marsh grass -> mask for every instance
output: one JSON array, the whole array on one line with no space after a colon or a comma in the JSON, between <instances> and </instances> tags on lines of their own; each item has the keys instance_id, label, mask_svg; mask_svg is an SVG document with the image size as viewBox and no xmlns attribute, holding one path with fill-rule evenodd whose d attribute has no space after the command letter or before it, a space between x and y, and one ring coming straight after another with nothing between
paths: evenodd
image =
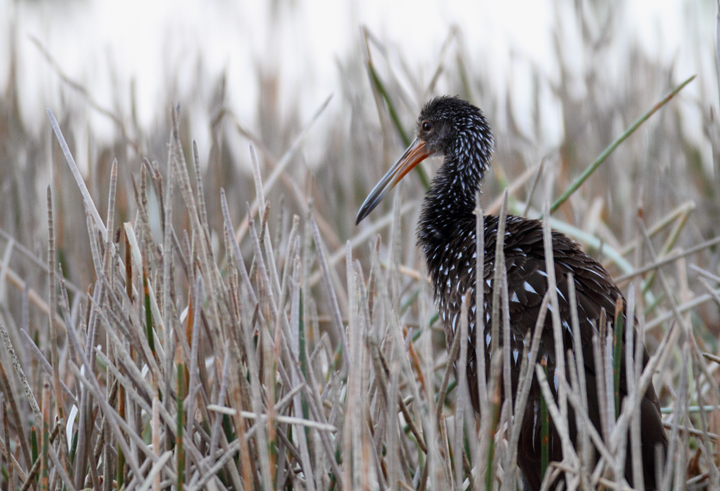
<instances>
[{"instance_id":1,"label":"marsh grass","mask_svg":"<svg viewBox=\"0 0 720 491\"><path fill-rule=\"evenodd\" d=\"M156 109L171 116L155 131L141 131L134 119L110 110L119 138L111 146L85 145L72 106L48 112L52 127L26 131L17 110L17 80L0 100L3 179L0 383L2 419L2 489L164 489L517 489L516 444L527 383L514 403L499 398L510 358L509 347L480 354L491 367L491 377L479 385L481 417L472 412L465 379L455 380L450 361L467 359L467 335L446 348L413 233L424 179L412 178L359 229L352 226L358 204L400 149L420 105L438 84L483 106L490 119L509 122L495 127L498 147L483 199L485 212L550 217L544 223L573 237L611 270L624 289L640 335L653 357L644 370L627 355L630 395L620 407L614 399L618 369L613 330L603 328L593 341L601 388L602 429L589 425L581 349L560 374L558 397L553 397L537 354L539 337L528 337L522 371L542 384L548 414L560 432L565 460L548 464L547 475L567 471L569 488L620 488L628 428L632 446L639 445L638 404L652 379L659 394L671 443L661 479L663 489L717 487L719 377L717 183L683 129L680 104L700 106L706 136L717 150L717 134L701 103L680 96L640 127L646 142L635 134L622 143L565 204L549 207L600 154L674 85L648 88L642 80L668 80L670 70L633 54L643 72L637 84L618 92L586 72L587 98L573 96L569 70L554 89L567 130L559 147L541 155L542 113L530 135L513 124L513 107L497 107L464 52L462 34L453 30L426 82L387 53L393 51L366 31L364 52L341 67L344 85L334 99L350 117L327 115L325 102L308 121L281 120L270 92L259 103L259 130L248 128L223 106L224 84L214 93L211 147L203 150L189 140L187 115L168 104ZM300 153L307 134L317 126L327 131L326 148L310 171ZM497 341L507 330L501 307L508 293L500 288L491 313ZM567 437L567 407L574 409L580 431L577 449ZM252 142L240 166L226 142L244 138ZM550 84L536 71L536 99ZM586 49L602 53L603 41L588 37ZM642 349L625 328L628 354ZM51 180L35 163L50 160ZM542 314L558 300L553 294L544 300ZM503 284L504 270L497 270L495 284ZM600 459L596 466L590 455L593 444ZM79 88L63 75L68 91ZM89 166L81 173L74 158ZM86 105L106 112L89 98Z\"/></svg>"}]
</instances>

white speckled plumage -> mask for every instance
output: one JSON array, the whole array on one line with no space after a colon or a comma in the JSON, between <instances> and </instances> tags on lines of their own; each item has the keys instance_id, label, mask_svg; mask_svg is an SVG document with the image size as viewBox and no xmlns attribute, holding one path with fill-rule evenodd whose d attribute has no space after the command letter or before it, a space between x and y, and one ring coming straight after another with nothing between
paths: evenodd
<instances>
[{"instance_id":1,"label":"white speckled plumage","mask_svg":"<svg viewBox=\"0 0 720 491\"><path fill-rule=\"evenodd\" d=\"M429 154L443 155L445 159L426 194L418 226L418 244L424 251L434 288L434 295L449 345L457 331L462 299L470 291L469 342L467 373L472 403L478 411L477 376L487 375L488 367L478 367L475 349L476 309L475 301L476 273L475 200L492 155L494 142L490 128L481 111L466 101L450 97L440 97L430 101L422 110L419 118L417 139L404 155L413 167ZM612 314L621 293L601 265L584 253L576 243L560 233L552 232L552 244L564 349L574 349L573 332L569 325L568 273L572 273L575 285L581 337L590 405L590 417L596 427L600 425L591 341L602 309ZM525 333L534 328L540 305L548 287L541 222L508 215L505 225L504 252L507 275L510 326L511 374L513 398L518 385L520 354L524 352ZM518 445L518 463L524 475L526 488L534 491L540 488L540 450L538 416L540 393L538 383L533 380ZM644 480L646 489L654 489L655 443L668 450L655 391L651 386L643 399L642 410ZM498 216L485 216L484 223L483 295L484 321L482 328L487 349L492 344L490 323ZM546 358L549 378L556 391L558 384L551 316L547 315L542 333L539 358ZM386 187L373 190L358 214L358 221L368 214L386 191ZM549 448L552 460L562 460L560 441L551 421ZM620 391L622 398L626 392L623 360ZM569 415L571 438L575 438L574 416ZM625 475L632 482L629 465ZM393 169L402 168L402 158ZM393 170L380 182L396 183L386 178ZM642 364L647 362L648 355L645 351Z\"/></svg>"}]
</instances>

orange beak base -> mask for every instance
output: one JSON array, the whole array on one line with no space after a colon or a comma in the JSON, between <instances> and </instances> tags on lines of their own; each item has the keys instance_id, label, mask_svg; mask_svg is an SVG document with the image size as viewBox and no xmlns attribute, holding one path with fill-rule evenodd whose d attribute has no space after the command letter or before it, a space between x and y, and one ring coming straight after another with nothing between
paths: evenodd
<instances>
[{"instance_id":1,"label":"orange beak base","mask_svg":"<svg viewBox=\"0 0 720 491\"><path fill-rule=\"evenodd\" d=\"M360 223L382 200L389 191L411 170L422 161L434 153L428 150L425 141L416 138L397 161L376 185L369 195L368 195L360 209L356 218L356 225Z\"/></svg>"}]
</instances>

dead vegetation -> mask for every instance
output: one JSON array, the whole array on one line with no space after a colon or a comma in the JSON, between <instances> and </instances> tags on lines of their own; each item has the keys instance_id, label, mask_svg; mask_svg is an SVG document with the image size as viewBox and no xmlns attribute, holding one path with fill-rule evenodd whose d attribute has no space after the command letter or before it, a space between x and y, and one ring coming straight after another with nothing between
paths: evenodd
<instances>
[{"instance_id":1,"label":"dead vegetation","mask_svg":"<svg viewBox=\"0 0 720 491\"><path fill-rule=\"evenodd\" d=\"M515 107L495 104L484 77L465 54L462 33L453 31L434 63L430 81L387 54L394 50L367 33L356 56L340 64L343 83L331 103L343 108L335 117L324 112L327 101L309 121L282 120L270 90L258 104L258 126L250 128L224 106L226 85L216 80L212 104L211 148L199 148L189 140L187 115L173 108L162 128L139 129L131 116L104 109L66 76L62 83L95 111L106 112L117 128L117 141L104 147L92 143L92 129L80 129L73 107L53 109L52 124L36 132L22 128L15 79L0 99L1 239L0 323L4 346L0 348L2 488L81 489L200 489L516 489L511 417L499 401L490 401L500 420L476 420L467 402L466 388L454 381L414 234L422 180L413 178L359 230L352 225L357 206L408 137L419 105L439 90L468 98L483 108L493 124L498 147L483 199L484 211L498 213L503 188L508 188L507 212L537 217L621 134L679 83L671 67L658 66L636 49L628 53L628 85L614 88L602 74L602 64L590 64L586 72L562 70L559 82L533 71L535 115L529 133L514 121ZM720 140L710 103L679 94L618 147L549 220L549 225L573 237L611 270L626 293L653 358L646 372L635 371L631 386L646 385L652 376L661 400L671 443L662 489L719 487L717 441L720 430L718 212L716 165ZM568 448L567 459L548 470L565 469L575 477L568 486L613 488L626 453L623 427L637 435L632 398L601 436L587 433L602 457L595 469L581 449ZM542 143L548 96L560 111L564 130L561 144L549 149ZM300 149L314 123L328 134L317 161L305 162ZM582 37L589 60L604 60L608 34L589 30ZM579 373L568 367L566 401L549 401L550 418L567 405L583 407L575 395ZM239 163L229 147L231 138L254 142ZM699 114L701 135L687 134L687 112ZM614 372L612 350L606 350L603 371ZM79 156L89 165L83 174L69 163ZM712 162L707 162L698 142L712 145ZM564 63L562 32L557 32L557 57ZM453 348L462 359L467 349L461 342ZM582 97L571 87L584 85Z\"/></svg>"}]
</instances>

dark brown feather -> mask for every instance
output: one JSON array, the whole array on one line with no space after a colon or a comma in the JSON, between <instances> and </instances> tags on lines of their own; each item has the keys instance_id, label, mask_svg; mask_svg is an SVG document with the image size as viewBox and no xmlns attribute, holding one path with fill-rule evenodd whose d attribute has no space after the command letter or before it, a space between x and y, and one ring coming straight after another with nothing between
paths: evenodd
<instances>
[{"instance_id":1,"label":"dark brown feather","mask_svg":"<svg viewBox=\"0 0 720 491\"><path fill-rule=\"evenodd\" d=\"M596 428L600 429L600 418L592 340L602 309L609 313L608 318L611 322L615 307L616 299L623 296L604 268L569 238L557 232L552 232L552 244L565 351L573 349L567 273L572 273L575 285L589 407L589 416ZM548 284L541 222L509 215L506 224L504 251L508 285L513 397L517 388L526 331L534 327ZM467 291L471 291L469 311L475 312L475 271L473 253L458 255L457 251L475 251L475 216L457 220L454 236L423 243L426 255L433 258L428 265L433 282L448 345L452 343L458 325L461 301ZM541 393L537 381L533 381L518 444L518 462L531 490L540 489L540 425L538 421ZM646 489L655 489L654 448L659 445L666 451L667 441L662 424L659 403L652 385L646 393L641 405L641 414L644 478ZM484 275L484 310L486 317L483 337L489 339L491 327L489 322L492 300L498 217L487 215L484 219L485 230ZM538 359L545 357L548 363L548 379L552 382L556 363L552 319L547 314ZM473 406L479 412L475 347L475 317L470 315L469 322L470 362L467 369L468 380ZM563 460L559 439L551 420L550 459L557 461ZM620 398L627 396L624 353L621 361ZM571 408L568 415L571 440L576 441L575 416ZM626 477L632 484L631 455L627 456ZM647 350L643 350L643 368L648 360ZM489 376L486 365L485 376Z\"/></svg>"}]
</instances>

